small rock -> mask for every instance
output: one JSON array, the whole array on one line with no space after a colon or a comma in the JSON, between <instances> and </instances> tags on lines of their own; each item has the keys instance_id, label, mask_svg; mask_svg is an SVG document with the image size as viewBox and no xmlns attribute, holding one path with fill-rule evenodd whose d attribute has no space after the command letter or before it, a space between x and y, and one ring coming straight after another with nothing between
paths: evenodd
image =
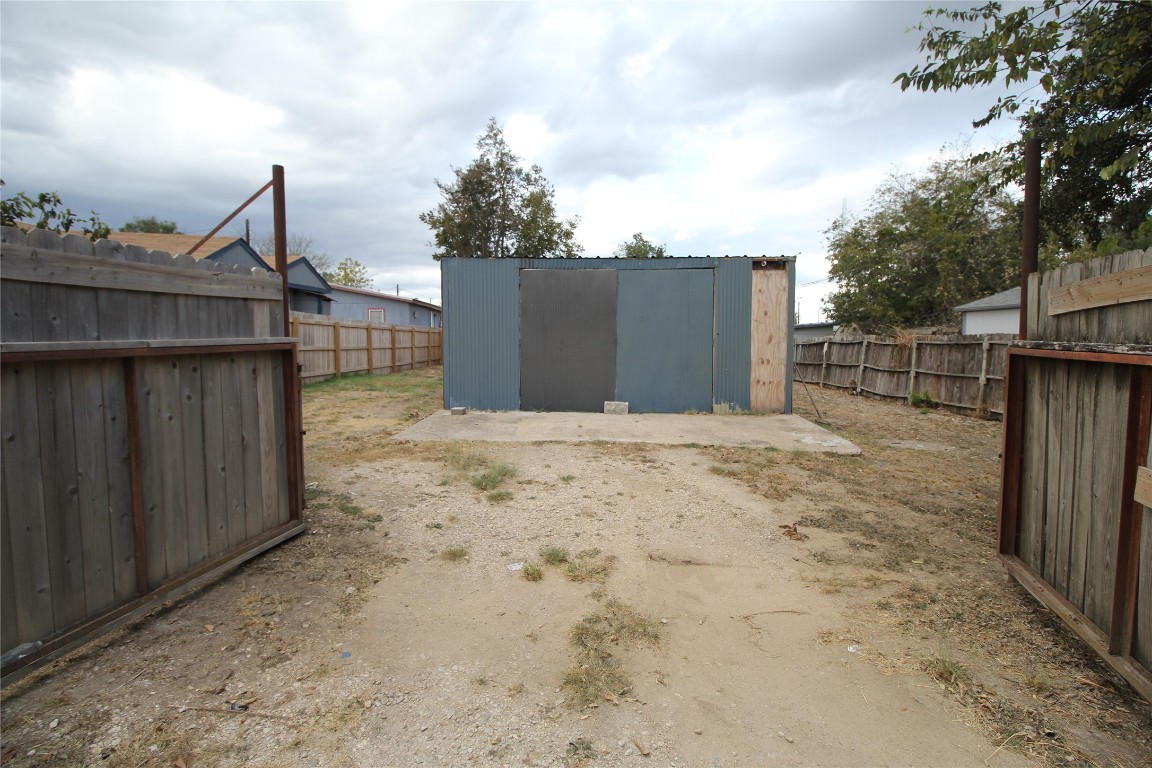
<instances>
[{"instance_id":1,"label":"small rock","mask_svg":"<svg viewBox=\"0 0 1152 768\"><path fill-rule=\"evenodd\" d=\"M53 719L50 723L48 727L50 728L48 729L55 729L59 724L59 719Z\"/></svg>"},{"instance_id":2,"label":"small rock","mask_svg":"<svg viewBox=\"0 0 1152 768\"><path fill-rule=\"evenodd\" d=\"M346 594L349 595L355 594L358 591L356 587L350 586L345 591Z\"/></svg>"},{"instance_id":3,"label":"small rock","mask_svg":"<svg viewBox=\"0 0 1152 768\"><path fill-rule=\"evenodd\" d=\"M701 729L695 729L693 732L697 735L701 735L703 734L703 730Z\"/></svg>"}]
</instances>

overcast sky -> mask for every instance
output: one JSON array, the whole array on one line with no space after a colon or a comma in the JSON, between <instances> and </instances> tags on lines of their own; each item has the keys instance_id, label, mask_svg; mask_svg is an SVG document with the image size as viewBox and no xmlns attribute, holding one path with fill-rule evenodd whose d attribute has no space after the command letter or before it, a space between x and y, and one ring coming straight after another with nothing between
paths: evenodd
<instances>
[{"instance_id":1,"label":"overcast sky","mask_svg":"<svg viewBox=\"0 0 1152 768\"><path fill-rule=\"evenodd\" d=\"M560 215L581 217L577 234L587 256L606 256L637 231L678 255L797 255L799 284L827 277L825 230L843 208L859 214L886 173L922 169L943 145L972 136L971 122L995 99L995 92L902 93L892 78L923 60L914 26L926 4L918 2L698 3L321 3L15 2L0 2L0 159L5 193L57 191L74 211L96 210L115 229L137 215L173 220L187 233L206 233L269 179L273 163L286 166L288 230L310 236L322 253L363 261L379 288L440 302L439 273L420 214L439 201L434 181L474 158L474 143L491 115L499 121L514 152L542 169L554 186ZM825 282L799 290L801 322L817 321ZM269 194L248 211L255 233L272 229ZM1011 123L976 132L974 147L990 146L1014 135ZM224 232L242 234L242 223Z\"/></svg>"}]
</instances>

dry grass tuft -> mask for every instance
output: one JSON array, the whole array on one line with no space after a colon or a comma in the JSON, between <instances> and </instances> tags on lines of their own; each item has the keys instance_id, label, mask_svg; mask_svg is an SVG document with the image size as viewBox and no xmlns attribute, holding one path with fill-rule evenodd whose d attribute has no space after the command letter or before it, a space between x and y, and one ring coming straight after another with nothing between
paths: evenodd
<instances>
[{"instance_id":1,"label":"dry grass tuft","mask_svg":"<svg viewBox=\"0 0 1152 768\"><path fill-rule=\"evenodd\" d=\"M454 562L462 560L466 558L468 554L468 550L461 546L454 546L443 549L439 554L440 558L450 562Z\"/></svg>"}]
</instances>

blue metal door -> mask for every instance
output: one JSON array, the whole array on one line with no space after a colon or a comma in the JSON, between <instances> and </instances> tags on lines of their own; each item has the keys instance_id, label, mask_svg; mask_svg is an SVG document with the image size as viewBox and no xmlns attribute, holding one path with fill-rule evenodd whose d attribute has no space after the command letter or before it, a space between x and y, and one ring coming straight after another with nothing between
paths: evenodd
<instances>
[{"instance_id":1,"label":"blue metal door","mask_svg":"<svg viewBox=\"0 0 1152 768\"><path fill-rule=\"evenodd\" d=\"M712 269L636 269L619 271L617 301L617 320L616 399L628 402L630 412L682 412L691 410L711 412L713 387L713 338L714 290Z\"/></svg>"}]
</instances>

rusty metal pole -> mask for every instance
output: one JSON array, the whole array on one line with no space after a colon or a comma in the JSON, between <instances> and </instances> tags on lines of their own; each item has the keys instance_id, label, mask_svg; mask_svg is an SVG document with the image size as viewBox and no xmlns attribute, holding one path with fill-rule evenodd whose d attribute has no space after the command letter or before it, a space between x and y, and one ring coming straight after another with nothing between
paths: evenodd
<instances>
[{"instance_id":1,"label":"rusty metal pole","mask_svg":"<svg viewBox=\"0 0 1152 768\"><path fill-rule=\"evenodd\" d=\"M273 192L275 268L282 278L283 314L283 321L282 336L287 338L290 334L290 297L288 285L288 265L284 170L283 166L274 165L272 182Z\"/></svg>"},{"instance_id":2,"label":"rusty metal pole","mask_svg":"<svg viewBox=\"0 0 1152 768\"><path fill-rule=\"evenodd\" d=\"M1038 270L1039 221L1040 174L1041 152L1039 139L1031 138L1025 142L1025 168L1022 260L1019 335L1020 340L1027 339L1028 308L1028 288L1029 276Z\"/></svg>"}]
</instances>

